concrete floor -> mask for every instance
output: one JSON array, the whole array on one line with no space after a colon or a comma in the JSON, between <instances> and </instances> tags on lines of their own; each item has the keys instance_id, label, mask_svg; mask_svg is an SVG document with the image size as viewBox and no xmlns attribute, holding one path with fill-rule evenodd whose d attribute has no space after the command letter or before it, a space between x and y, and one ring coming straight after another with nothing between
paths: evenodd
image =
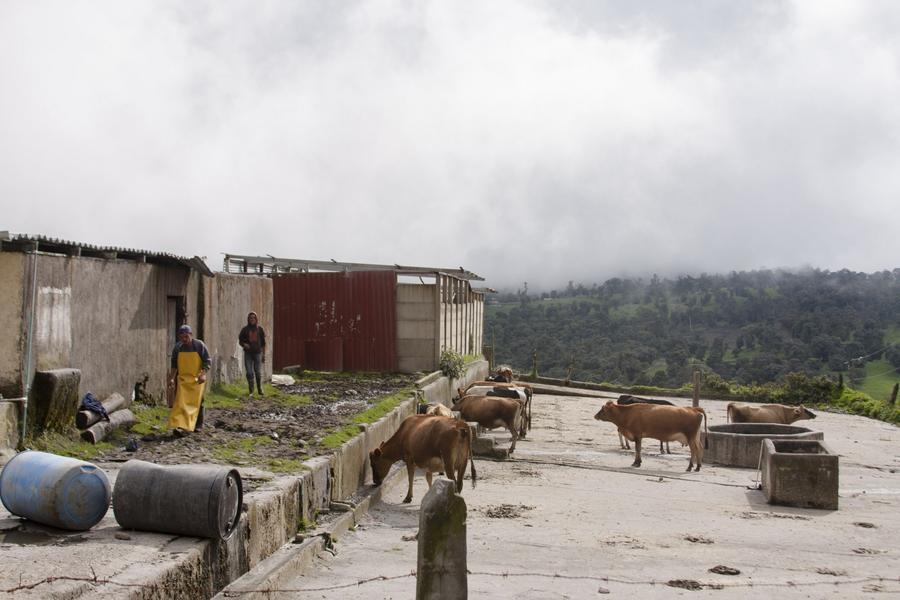
<instances>
[{"instance_id":1,"label":"concrete floor","mask_svg":"<svg viewBox=\"0 0 900 600\"><path fill-rule=\"evenodd\" d=\"M688 460L687 447L666 456L657 456L656 443L645 444L643 467L631 469L632 453L620 450L614 426L592 419L602 400L553 396L535 396L534 429L508 462L477 461L478 487L473 490L467 480L469 594L475 598L557 599L601 596L647 598L738 598L755 596L787 598L859 597L875 592L900 595L900 429L871 419L826 413L808 424L825 432L825 443L841 455L840 508L837 512L769 506L761 491L750 489L757 472L706 464L699 473L684 473ZM336 545L337 555L322 554L305 574L295 576L283 589L310 592L310 598L413 598L415 593L416 541L403 541L418 529L418 504L427 489L423 478L416 477L413 505L402 505L406 478L398 478L357 530L346 535ZM704 400L712 424L725 422L725 403ZM666 585L671 580L693 581L705 587L694 591ZM719 564L741 571L733 576L710 573ZM510 505L507 519L489 516L501 505Z\"/></svg>"}]
</instances>

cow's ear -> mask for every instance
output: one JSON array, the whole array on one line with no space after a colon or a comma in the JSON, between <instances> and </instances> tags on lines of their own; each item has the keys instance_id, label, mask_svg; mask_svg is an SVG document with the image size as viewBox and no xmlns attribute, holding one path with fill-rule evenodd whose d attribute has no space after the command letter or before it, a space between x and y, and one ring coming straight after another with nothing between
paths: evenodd
<instances>
[{"instance_id":1,"label":"cow's ear","mask_svg":"<svg viewBox=\"0 0 900 600\"><path fill-rule=\"evenodd\" d=\"M381 456L382 455L382 451L380 447L377 448L373 450L373 456L377 458Z\"/></svg>"}]
</instances>

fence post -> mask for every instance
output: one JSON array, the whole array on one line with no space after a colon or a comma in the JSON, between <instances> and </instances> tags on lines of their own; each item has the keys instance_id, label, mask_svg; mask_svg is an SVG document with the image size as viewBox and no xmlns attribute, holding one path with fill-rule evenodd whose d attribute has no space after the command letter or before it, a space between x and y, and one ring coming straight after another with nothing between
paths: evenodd
<instances>
[{"instance_id":1,"label":"fence post","mask_svg":"<svg viewBox=\"0 0 900 600\"><path fill-rule=\"evenodd\" d=\"M416 581L416 600L463 599L467 598L466 502L456 491L455 482L438 478L423 498L420 508Z\"/></svg>"},{"instance_id":2,"label":"fence post","mask_svg":"<svg viewBox=\"0 0 900 600\"><path fill-rule=\"evenodd\" d=\"M699 369L695 369L693 373L693 396L692 407L699 407L700 389L700 373Z\"/></svg>"},{"instance_id":3,"label":"fence post","mask_svg":"<svg viewBox=\"0 0 900 600\"><path fill-rule=\"evenodd\" d=\"M891 405L895 405L897 399L898 393L898 389L900 389L900 383L895 383L892 389L891 395L890 398L890 403Z\"/></svg>"},{"instance_id":4,"label":"fence post","mask_svg":"<svg viewBox=\"0 0 900 600\"><path fill-rule=\"evenodd\" d=\"M533 360L531 376L536 379L537 377L537 353L536 348L533 352Z\"/></svg>"}]
</instances>

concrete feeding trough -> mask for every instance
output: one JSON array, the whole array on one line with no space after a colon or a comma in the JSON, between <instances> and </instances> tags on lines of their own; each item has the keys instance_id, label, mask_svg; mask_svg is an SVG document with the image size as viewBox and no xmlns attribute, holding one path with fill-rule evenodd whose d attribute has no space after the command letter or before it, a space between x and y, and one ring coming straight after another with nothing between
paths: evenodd
<instances>
[{"instance_id":1,"label":"concrete feeding trough","mask_svg":"<svg viewBox=\"0 0 900 600\"><path fill-rule=\"evenodd\" d=\"M761 477L763 490L769 503L788 506L834 510L838 510L839 457L830 451L825 444L817 440L776 440L766 439L763 444L762 473Z\"/></svg>"},{"instance_id":2,"label":"concrete feeding trough","mask_svg":"<svg viewBox=\"0 0 900 600\"><path fill-rule=\"evenodd\" d=\"M783 440L824 440L824 433L799 426L767 423L732 423L732 424L708 426L708 447L704 452L704 462L747 468L758 468L762 444L764 439Z\"/></svg>"}]
</instances>

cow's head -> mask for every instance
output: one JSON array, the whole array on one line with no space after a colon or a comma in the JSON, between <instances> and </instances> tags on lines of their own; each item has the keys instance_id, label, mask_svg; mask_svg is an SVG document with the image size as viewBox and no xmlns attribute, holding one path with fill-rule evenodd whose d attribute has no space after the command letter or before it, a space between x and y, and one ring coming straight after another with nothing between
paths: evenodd
<instances>
[{"instance_id":1,"label":"cow's head","mask_svg":"<svg viewBox=\"0 0 900 600\"><path fill-rule=\"evenodd\" d=\"M513 379L513 373L511 367L501 367L497 369L497 374L503 378L506 383L512 383Z\"/></svg>"},{"instance_id":2,"label":"cow's head","mask_svg":"<svg viewBox=\"0 0 900 600\"><path fill-rule=\"evenodd\" d=\"M382 448L379 447L370 452L370 461L374 486L379 486L387 475L393 463L383 456Z\"/></svg>"},{"instance_id":3,"label":"cow's head","mask_svg":"<svg viewBox=\"0 0 900 600\"><path fill-rule=\"evenodd\" d=\"M614 403L610 400L602 406L600 410L594 415L595 420L610 421L612 420L611 415L614 406Z\"/></svg>"},{"instance_id":4,"label":"cow's head","mask_svg":"<svg viewBox=\"0 0 900 600\"><path fill-rule=\"evenodd\" d=\"M808 419L812 419L816 418L816 414L806 408L802 404L798 406L791 409L790 414L790 422L794 422L798 420Z\"/></svg>"}]
</instances>

